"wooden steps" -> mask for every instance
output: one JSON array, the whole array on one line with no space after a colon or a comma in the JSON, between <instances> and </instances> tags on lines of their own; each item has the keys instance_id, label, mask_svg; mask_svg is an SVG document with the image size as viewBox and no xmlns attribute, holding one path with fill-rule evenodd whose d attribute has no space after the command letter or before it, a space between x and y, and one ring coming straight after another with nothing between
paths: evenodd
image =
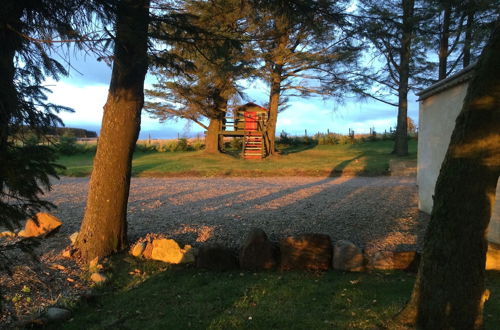
<instances>
[{"instance_id":1,"label":"wooden steps","mask_svg":"<svg viewBox=\"0 0 500 330\"><path fill-rule=\"evenodd\" d=\"M263 136L262 132L256 131L246 131L244 136L243 147L243 159L262 159L264 154Z\"/></svg>"}]
</instances>

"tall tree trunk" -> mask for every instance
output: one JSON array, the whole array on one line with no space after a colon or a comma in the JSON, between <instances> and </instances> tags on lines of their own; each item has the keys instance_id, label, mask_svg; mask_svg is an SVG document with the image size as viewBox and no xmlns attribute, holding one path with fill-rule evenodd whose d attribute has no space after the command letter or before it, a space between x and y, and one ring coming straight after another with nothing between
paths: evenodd
<instances>
[{"instance_id":1,"label":"tall tree trunk","mask_svg":"<svg viewBox=\"0 0 500 330\"><path fill-rule=\"evenodd\" d=\"M220 146L220 137L219 132L222 128L222 124L221 119L217 117L212 117L210 120L205 139L205 153L218 153L221 151Z\"/></svg>"},{"instance_id":2,"label":"tall tree trunk","mask_svg":"<svg viewBox=\"0 0 500 330\"><path fill-rule=\"evenodd\" d=\"M397 124L395 142L393 153L399 156L404 156L408 154L407 125L408 96L410 68L411 48L411 44L414 31L414 0L402 0L403 11L402 34L400 54L399 75L398 98L398 109Z\"/></svg>"},{"instance_id":3,"label":"tall tree trunk","mask_svg":"<svg viewBox=\"0 0 500 330\"><path fill-rule=\"evenodd\" d=\"M228 99L219 94L215 99L215 107L212 112L214 112L210 119L210 121L205 140L205 153L219 153L223 151L224 147L223 142L224 144L223 136L219 134L223 127L223 122L225 119L227 109Z\"/></svg>"},{"instance_id":4,"label":"tall tree trunk","mask_svg":"<svg viewBox=\"0 0 500 330\"><path fill-rule=\"evenodd\" d=\"M10 134L9 127L13 115L18 109L19 97L15 85L15 68L14 59L16 51L20 46L19 36L14 31L20 31L22 8L17 2L6 2L0 10L0 105L0 169L8 163L7 154L8 139ZM0 170L0 192L3 188L6 170Z\"/></svg>"},{"instance_id":5,"label":"tall tree trunk","mask_svg":"<svg viewBox=\"0 0 500 330\"><path fill-rule=\"evenodd\" d=\"M442 30L441 31L439 49L439 73L438 80L441 80L447 77L447 73L449 49L450 23L451 25L451 5L450 1L444 1Z\"/></svg>"},{"instance_id":6,"label":"tall tree trunk","mask_svg":"<svg viewBox=\"0 0 500 330\"><path fill-rule=\"evenodd\" d=\"M269 116L266 128L265 136L266 142L266 155L272 155L276 153L275 142L276 130L278 114L279 103L281 91L282 75L282 65L274 63L272 72L271 73L271 85L269 103Z\"/></svg>"},{"instance_id":7,"label":"tall tree trunk","mask_svg":"<svg viewBox=\"0 0 500 330\"><path fill-rule=\"evenodd\" d=\"M463 50L463 66L464 68L470 65L471 59L472 40L473 36L472 36L474 21L474 13L475 15L473 8L470 8L473 6L470 2L467 7L467 21L465 31Z\"/></svg>"},{"instance_id":8,"label":"tall tree trunk","mask_svg":"<svg viewBox=\"0 0 500 330\"><path fill-rule=\"evenodd\" d=\"M424 251L419 272L410 302L399 316L399 320L408 324L415 324L422 329L482 329L482 312L484 300L484 279L487 244L485 237L495 198L496 187L500 171L500 71L500 19L494 33L480 59L474 76L469 86L462 110L457 119L449 147L436 184L434 204L429 225L426 233Z\"/></svg>"},{"instance_id":9,"label":"tall tree trunk","mask_svg":"<svg viewBox=\"0 0 500 330\"><path fill-rule=\"evenodd\" d=\"M144 81L148 66L147 59L147 33L149 18L149 6L150 0L121 0L118 6L113 71L107 101L105 106L100 137L91 177L86 209L80 232L75 245L81 258L86 261L113 253L127 247L127 224L126 219L131 171L131 161L140 128L141 111L144 100Z\"/></svg>"}]
</instances>

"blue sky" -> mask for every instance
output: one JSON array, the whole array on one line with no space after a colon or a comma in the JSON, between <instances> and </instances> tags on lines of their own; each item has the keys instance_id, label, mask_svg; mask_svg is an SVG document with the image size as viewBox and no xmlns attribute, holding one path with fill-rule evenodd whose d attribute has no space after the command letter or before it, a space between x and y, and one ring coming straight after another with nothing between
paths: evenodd
<instances>
[{"instance_id":1,"label":"blue sky","mask_svg":"<svg viewBox=\"0 0 500 330\"><path fill-rule=\"evenodd\" d=\"M368 133L371 127L380 132L395 126L396 121L397 109L379 102L368 100L346 99L342 103L338 103L333 100L324 100L320 98L296 98L290 100L290 108L279 114L277 132L284 131L292 135L303 135L305 130L310 134L327 131L347 134L350 127L357 133ZM59 81L47 80L46 84L53 90L48 99L54 103L74 108L75 113L64 113L60 115L67 127L83 128L99 132L102 118L102 109L105 103L112 69L104 63L98 61L91 57L73 59L71 65L70 76L64 78ZM143 113L140 140L148 137L165 139L174 138L179 135L188 137L203 133L203 129L195 124L189 124L184 120L172 121L161 124L156 120L151 118ZM256 82L251 84L245 92L251 101L262 104L266 102L268 91L263 83ZM411 95L409 105L409 116L418 123L418 105L413 94ZM148 75L146 79L146 88L154 82L154 78Z\"/></svg>"}]
</instances>

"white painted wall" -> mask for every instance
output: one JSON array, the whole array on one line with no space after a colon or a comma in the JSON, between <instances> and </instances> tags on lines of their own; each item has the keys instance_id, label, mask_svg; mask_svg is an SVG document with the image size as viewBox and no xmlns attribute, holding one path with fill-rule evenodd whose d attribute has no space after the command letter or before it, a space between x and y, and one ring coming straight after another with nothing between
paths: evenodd
<instances>
[{"instance_id":1,"label":"white painted wall","mask_svg":"<svg viewBox=\"0 0 500 330\"><path fill-rule=\"evenodd\" d=\"M434 190L436 181L450 141L456 118L461 110L464 98L466 94L468 83L466 82L438 93L420 101L419 114L418 166L417 180L419 195L419 209L427 213L432 212ZM496 201L492 216L488 230L488 241L500 244L500 178L497 186Z\"/></svg>"}]
</instances>

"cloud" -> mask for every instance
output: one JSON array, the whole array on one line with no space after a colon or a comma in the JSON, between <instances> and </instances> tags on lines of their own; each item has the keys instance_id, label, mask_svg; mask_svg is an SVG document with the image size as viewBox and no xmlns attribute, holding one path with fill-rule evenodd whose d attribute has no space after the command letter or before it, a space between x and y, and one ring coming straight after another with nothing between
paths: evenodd
<instances>
[{"instance_id":1,"label":"cloud","mask_svg":"<svg viewBox=\"0 0 500 330\"><path fill-rule=\"evenodd\" d=\"M63 121L67 127L71 127L82 128L98 132L100 131L103 112L103 107L107 99L108 89L108 85L89 85L79 86L63 81L55 81L48 78L44 84L51 88L52 92L49 96L49 101L53 103L73 108L76 111L72 113L66 112L59 113L59 116ZM156 138L173 138L177 137L177 133L184 135L195 134L201 130L194 126L190 129L186 129L186 120L180 120L176 122L170 121L164 124L159 123L158 120L149 118L148 114L143 112L141 128L141 138L145 138L150 134Z\"/></svg>"},{"instance_id":2,"label":"cloud","mask_svg":"<svg viewBox=\"0 0 500 330\"><path fill-rule=\"evenodd\" d=\"M96 56L92 54L86 54L77 50L75 51L70 49L68 53L72 54L65 57L64 61L61 56L55 56L65 67L69 72L69 76L61 78L63 82L79 86L98 85L109 85L112 68L103 61L98 61Z\"/></svg>"}]
</instances>

